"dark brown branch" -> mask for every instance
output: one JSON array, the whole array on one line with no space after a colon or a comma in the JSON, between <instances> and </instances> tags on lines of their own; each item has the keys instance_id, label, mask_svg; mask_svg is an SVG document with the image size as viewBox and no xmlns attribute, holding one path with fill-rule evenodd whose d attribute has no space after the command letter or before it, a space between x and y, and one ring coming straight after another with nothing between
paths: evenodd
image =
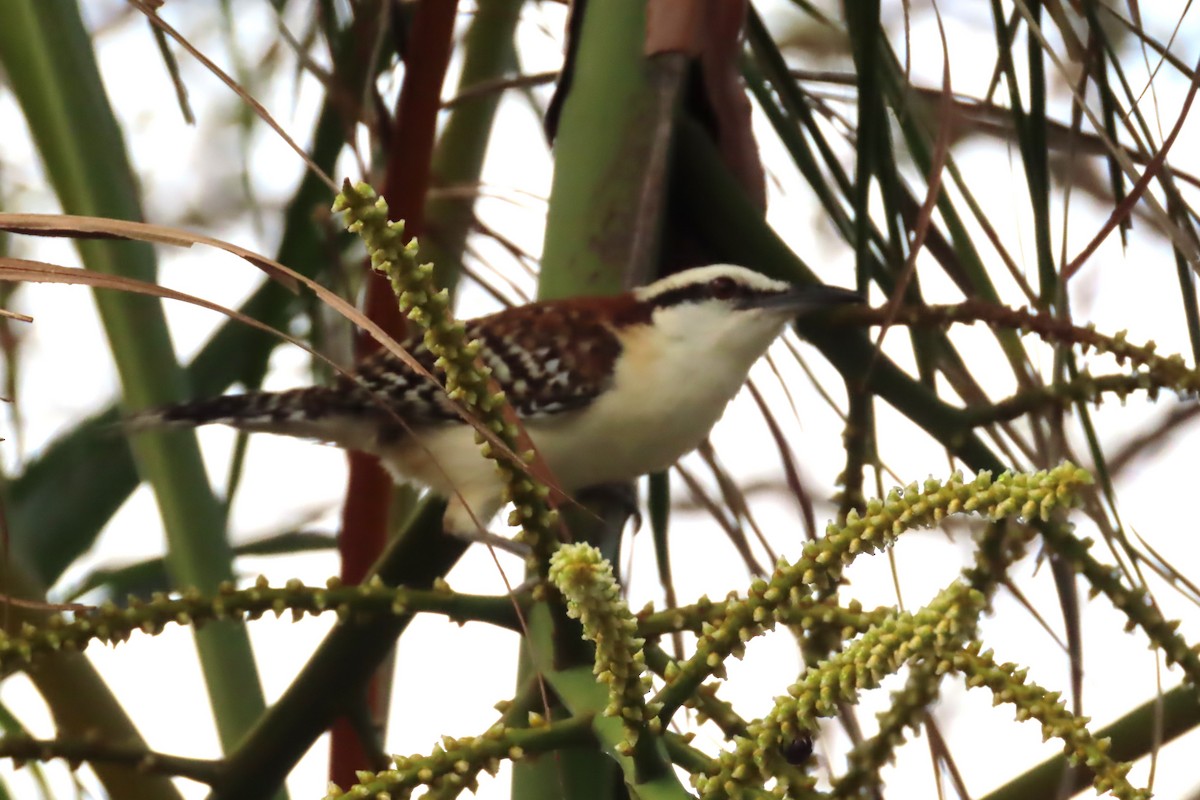
<instances>
[{"instance_id":1,"label":"dark brown branch","mask_svg":"<svg viewBox=\"0 0 1200 800\"><path fill-rule=\"evenodd\" d=\"M17 768L30 761L65 760L73 771L84 763L107 763L127 766L142 773L167 775L186 778L210 785L216 781L220 766L219 762L157 753L147 749L141 744L98 741L53 739L45 740L21 737L0 737L0 759L11 759Z\"/></svg>"}]
</instances>

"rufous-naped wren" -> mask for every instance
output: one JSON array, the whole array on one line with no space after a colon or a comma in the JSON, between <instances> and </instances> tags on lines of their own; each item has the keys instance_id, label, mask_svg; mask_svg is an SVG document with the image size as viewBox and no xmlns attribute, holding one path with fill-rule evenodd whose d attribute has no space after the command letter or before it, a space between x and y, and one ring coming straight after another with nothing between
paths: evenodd
<instances>
[{"instance_id":1,"label":"rufous-naped wren","mask_svg":"<svg viewBox=\"0 0 1200 800\"><path fill-rule=\"evenodd\" d=\"M665 468L700 444L745 381L749 371L790 319L828 306L861 301L859 293L828 286L795 286L738 266L714 265L689 269L617 296L571 298L536 302L466 321L467 336L481 342L480 356L508 398L560 489L567 491L629 479ZM133 428L226 424L242 430L308 438L377 455L397 480L414 481L451 500L444 523L448 532L469 537L501 507L502 486L492 464L482 457L471 426L462 419L443 389L385 350L359 363L354 379L340 378L335 385L225 396L143 412L130 419ZM402 344L427 371L435 374L434 359L416 334Z\"/></svg>"}]
</instances>

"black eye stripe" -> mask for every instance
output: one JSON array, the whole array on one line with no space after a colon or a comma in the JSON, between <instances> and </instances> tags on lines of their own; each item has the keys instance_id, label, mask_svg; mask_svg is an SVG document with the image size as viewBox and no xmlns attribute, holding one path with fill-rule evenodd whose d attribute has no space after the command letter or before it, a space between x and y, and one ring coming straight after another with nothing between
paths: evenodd
<instances>
[{"instance_id":1,"label":"black eye stripe","mask_svg":"<svg viewBox=\"0 0 1200 800\"><path fill-rule=\"evenodd\" d=\"M676 306L688 303L700 302L714 298L714 288L711 281L702 283L691 284L671 289L648 299L655 308L662 308ZM727 294L722 290L723 296L718 299L729 299L768 296L783 293L780 291L766 290L751 288L731 280L731 290Z\"/></svg>"},{"instance_id":2,"label":"black eye stripe","mask_svg":"<svg viewBox=\"0 0 1200 800\"><path fill-rule=\"evenodd\" d=\"M738 285L734 280L726 276L718 276L709 282L710 293L714 298L724 300L730 299L737 295Z\"/></svg>"}]
</instances>

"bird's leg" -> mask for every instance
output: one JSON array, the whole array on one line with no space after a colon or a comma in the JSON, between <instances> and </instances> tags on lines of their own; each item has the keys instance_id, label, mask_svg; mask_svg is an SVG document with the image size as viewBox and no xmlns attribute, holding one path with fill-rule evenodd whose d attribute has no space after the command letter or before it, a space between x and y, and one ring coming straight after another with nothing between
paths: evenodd
<instances>
[{"instance_id":1,"label":"bird's leg","mask_svg":"<svg viewBox=\"0 0 1200 800\"><path fill-rule=\"evenodd\" d=\"M579 502L590 507L600 506L609 509L610 513L606 514L610 523L632 519L635 532L642 526L642 517L639 506L636 482L624 481L594 485L583 489L576 493L576 497Z\"/></svg>"},{"instance_id":2,"label":"bird's leg","mask_svg":"<svg viewBox=\"0 0 1200 800\"><path fill-rule=\"evenodd\" d=\"M584 488L575 494L576 504L563 510L567 512L565 518L575 541L585 541L599 549L604 558L608 559L615 567L620 564L620 546L625 523L633 516L636 526L641 524L638 510L636 484L630 480L596 485Z\"/></svg>"}]
</instances>

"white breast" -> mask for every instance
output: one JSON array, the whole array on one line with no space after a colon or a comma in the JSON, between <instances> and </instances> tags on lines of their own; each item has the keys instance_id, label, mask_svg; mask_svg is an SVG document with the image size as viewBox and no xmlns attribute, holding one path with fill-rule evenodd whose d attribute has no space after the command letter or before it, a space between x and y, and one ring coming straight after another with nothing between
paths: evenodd
<instances>
[{"instance_id":1,"label":"white breast","mask_svg":"<svg viewBox=\"0 0 1200 800\"><path fill-rule=\"evenodd\" d=\"M740 314L737 319L701 305L657 312L652 324L625 330L612 386L584 409L525 420L527 430L560 487L569 493L587 486L629 479L668 467L702 441L744 382L751 366L779 333L783 321L777 317ZM420 431L421 446L409 438L380 454L395 474L423 484L452 499L460 494L483 524L499 509L500 484L492 464L481 457L470 427L455 422ZM453 508L448 518L471 531L474 527L461 508Z\"/></svg>"},{"instance_id":2,"label":"white breast","mask_svg":"<svg viewBox=\"0 0 1200 800\"><path fill-rule=\"evenodd\" d=\"M613 387L585 409L558 419L537 419L527 425L545 460L566 488L575 489L594 484L627 479L665 468L701 443L743 384L752 365L778 334L782 323L777 319L743 318L741 327L730 330L728 314L706 314L706 309L690 307L688 319L677 310L657 316L653 325L637 327L621 338L624 349L617 365Z\"/></svg>"}]
</instances>

